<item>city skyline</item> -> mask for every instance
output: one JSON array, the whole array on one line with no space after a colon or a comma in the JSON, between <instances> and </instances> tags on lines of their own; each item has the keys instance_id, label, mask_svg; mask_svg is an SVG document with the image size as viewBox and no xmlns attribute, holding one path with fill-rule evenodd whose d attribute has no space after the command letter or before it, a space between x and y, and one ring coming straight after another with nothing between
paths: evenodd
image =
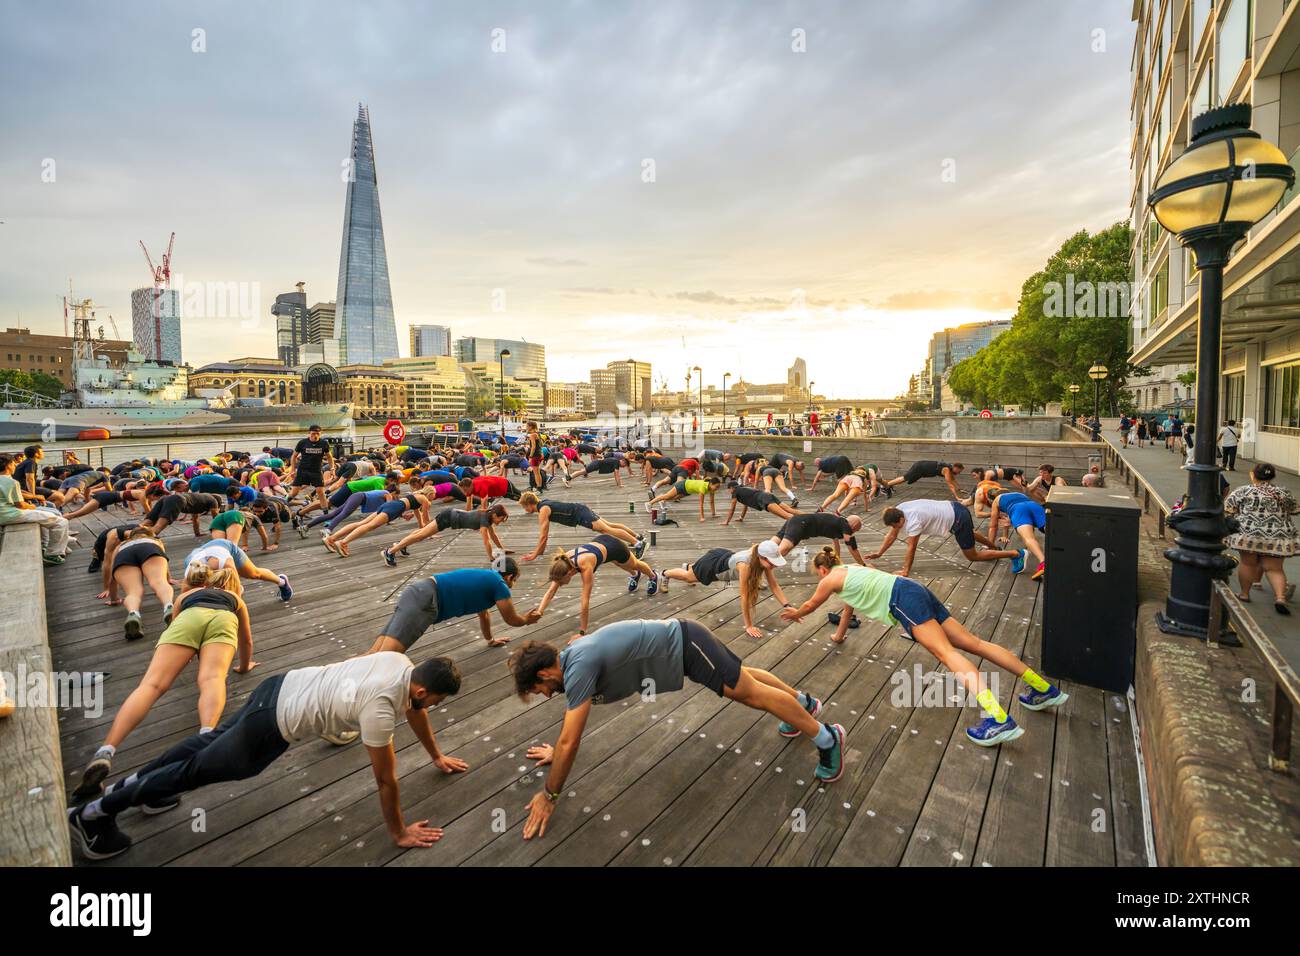
<instances>
[{"instance_id":1,"label":"city skyline","mask_svg":"<svg viewBox=\"0 0 1300 956\"><path fill-rule=\"evenodd\" d=\"M43 10L12 10L0 46L11 148L0 160L7 191L0 215L0 323L58 332L67 278L121 323L129 314L129 291L145 280L136 240L176 229L178 281L260 290L251 313L184 317L186 360L196 365L241 354L275 354L274 296L304 279L309 302L328 300L338 262L345 127L363 100L380 122L388 256L400 349L410 324L441 324L464 336L522 339L547 346L550 377L570 382L632 350L674 386L696 364L709 383L780 380L791 345L806 356L819 389L831 397L899 395L922 362L932 333L947 327L1010 317L1021 285L1068 234L1126 218L1127 123L1128 7L1111 1L1102 5L953 4L877 10L832 3L812 13L776 5L666 6L652 30L642 30L634 7L615 6L598 21L568 7L542 14L522 4L497 4L449 26L420 11L396 7L353 28L347 15L295 5L261 11L254 29L244 7L201 12L102 11L88 4L57 50L31 40L43 33ZM240 65L271 60L277 62L277 110L254 109L265 91ZM105 97L144 101L134 110L77 109L89 69ZM102 52L115 36L156 51L147 62L120 63ZM957 44L976 20L1017 57L1005 66L989 42ZM135 128L157 115L169 149ZM46 75L38 90L16 79ZM845 335L858 354L845 363Z\"/></svg>"}]
</instances>

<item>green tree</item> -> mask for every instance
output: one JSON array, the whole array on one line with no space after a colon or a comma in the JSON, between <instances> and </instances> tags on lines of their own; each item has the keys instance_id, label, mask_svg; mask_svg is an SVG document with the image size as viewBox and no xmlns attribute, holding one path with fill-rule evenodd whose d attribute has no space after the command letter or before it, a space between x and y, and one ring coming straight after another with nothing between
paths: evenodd
<instances>
[{"instance_id":1,"label":"green tree","mask_svg":"<svg viewBox=\"0 0 1300 956\"><path fill-rule=\"evenodd\" d=\"M1082 230L1068 238L1039 271L1025 280L1011 328L980 352L956 364L949 374L949 385L960 398L982 406L990 404L1044 405L1066 393L1069 385L1091 386L1086 370L1096 361L1107 366L1109 374L1101 389L1104 410L1118 405L1130 377L1147 372L1129 362L1128 332L1131 320L1128 284L1131 228L1122 222L1091 235Z\"/></svg>"},{"instance_id":2,"label":"green tree","mask_svg":"<svg viewBox=\"0 0 1300 956\"><path fill-rule=\"evenodd\" d=\"M523 400L513 396L505 396L504 402L506 415L516 415L525 410L526 404Z\"/></svg>"},{"instance_id":3,"label":"green tree","mask_svg":"<svg viewBox=\"0 0 1300 956\"><path fill-rule=\"evenodd\" d=\"M58 400L64 388L57 378L46 373L40 372L30 372L14 369L0 369L0 386L8 385L14 388L37 393L51 399Z\"/></svg>"}]
</instances>

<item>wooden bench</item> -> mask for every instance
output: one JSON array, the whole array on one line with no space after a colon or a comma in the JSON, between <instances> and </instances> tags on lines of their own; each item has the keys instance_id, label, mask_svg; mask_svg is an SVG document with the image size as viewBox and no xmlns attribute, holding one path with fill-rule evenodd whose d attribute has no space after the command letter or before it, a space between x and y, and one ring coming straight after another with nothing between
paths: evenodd
<instances>
[{"instance_id":1,"label":"wooden bench","mask_svg":"<svg viewBox=\"0 0 1300 956\"><path fill-rule=\"evenodd\" d=\"M31 525L0 527L0 581L4 582L3 612L0 616L0 672L4 672L8 695L20 704L11 716L0 720L0 867L25 866L67 866L71 864L68 830L64 810L66 805L56 703L47 692L43 698L29 691L41 682L50 689L51 658L47 638L44 582L39 528Z\"/></svg>"}]
</instances>

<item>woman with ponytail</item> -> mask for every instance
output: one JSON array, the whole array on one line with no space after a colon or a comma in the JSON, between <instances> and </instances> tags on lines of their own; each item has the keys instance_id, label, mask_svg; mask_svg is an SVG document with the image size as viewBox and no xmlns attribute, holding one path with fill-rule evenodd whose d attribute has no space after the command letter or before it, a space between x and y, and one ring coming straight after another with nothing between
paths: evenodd
<instances>
[{"instance_id":1,"label":"woman with ponytail","mask_svg":"<svg viewBox=\"0 0 1300 956\"><path fill-rule=\"evenodd\" d=\"M726 548L710 549L687 568L666 569L660 572L662 578L681 581L691 585L709 585L719 580L727 582L736 581L740 589L742 613L746 632L750 637L761 637L762 633L753 623L753 609L758 601L762 580L765 579L773 595L786 608L793 607L782 590L774 573L775 568L785 566L787 562L774 542L766 540L746 549L734 550Z\"/></svg>"},{"instance_id":2,"label":"woman with ponytail","mask_svg":"<svg viewBox=\"0 0 1300 956\"><path fill-rule=\"evenodd\" d=\"M956 619L930 590L914 580L869 567L843 565L829 546L816 555L813 564L820 581L812 597L799 608L788 608L781 613L785 621L799 621L837 593L846 606L866 617L888 625L898 625L906 636L920 644L962 681L971 697L978 701L988 716L965 733L978 746L993 746L1019 738L1024 732L1001 706L996 695L987 686L981 686L980 673L961 652L971 653L1008 671L1027 684L1027 692L1019 696L1019 703L1030 711L1058 706L1069 697L1060 688L1041 677L1008 650L978 638ZM832 641L844 642L851 615L842 615Z\"/></svg>"},{"instance_id":3,"label":"woman with ponytail","mask_svg":"<svg viewBox=\"0 0 1300 956\"><path fill-rule=\"evenodd\" d=\"M201 735L210 732L218 725L226 703L226 679L237 649L241 660L235 673L246 674L258 665L252 658L253 649L249 611L237 592L238 572L231 566L214 570L202 559L188 563L171 623L159 639L145 675L120 708L104 743L95 753L72 797L76 801L99 795L102 782L111 771L112 759L117 749L197 655L198 713ZM143 808L146 813L170 809L175 803Z\"/></svg>"},{"instance_id":4,"label":"woman with ponytail","mask_svg":"<svg viewBox=\"0 0 1300 956\"><path fill-rule=\"evenodd\" d=\"M580 574L582 581L582 591L579 635L585 635L588 624L590 599L596 571L605 563L613 564L629 572L628 592L636 592L642 574L650 576L646 594L654 596L665 583L664 579L649 566L633 555L623 541L611 535L600 534L591 542L570 550L560 549L554 553L549 573L550 584L537 609L543 614L559 589Z\"/></svg>"}]
</instances>

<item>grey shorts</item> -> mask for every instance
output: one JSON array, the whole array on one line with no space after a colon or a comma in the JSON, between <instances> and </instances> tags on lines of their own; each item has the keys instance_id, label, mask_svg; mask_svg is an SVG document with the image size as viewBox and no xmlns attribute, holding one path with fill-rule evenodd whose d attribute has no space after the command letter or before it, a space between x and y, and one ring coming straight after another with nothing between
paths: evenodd
<instances>
[{"instance_id":1,"label":"grey shorts","mask_svg":"<svg viewBox=\"0 0 1300 956\"><path fill-rule=\"evenodd\" d=\"M380 634L401 642L404 651L423 635L425 631L439 620L439 610L437 588L433 578L427 577L408 586L400 596L395 610Z\"/></svg>"}]
</instances>

